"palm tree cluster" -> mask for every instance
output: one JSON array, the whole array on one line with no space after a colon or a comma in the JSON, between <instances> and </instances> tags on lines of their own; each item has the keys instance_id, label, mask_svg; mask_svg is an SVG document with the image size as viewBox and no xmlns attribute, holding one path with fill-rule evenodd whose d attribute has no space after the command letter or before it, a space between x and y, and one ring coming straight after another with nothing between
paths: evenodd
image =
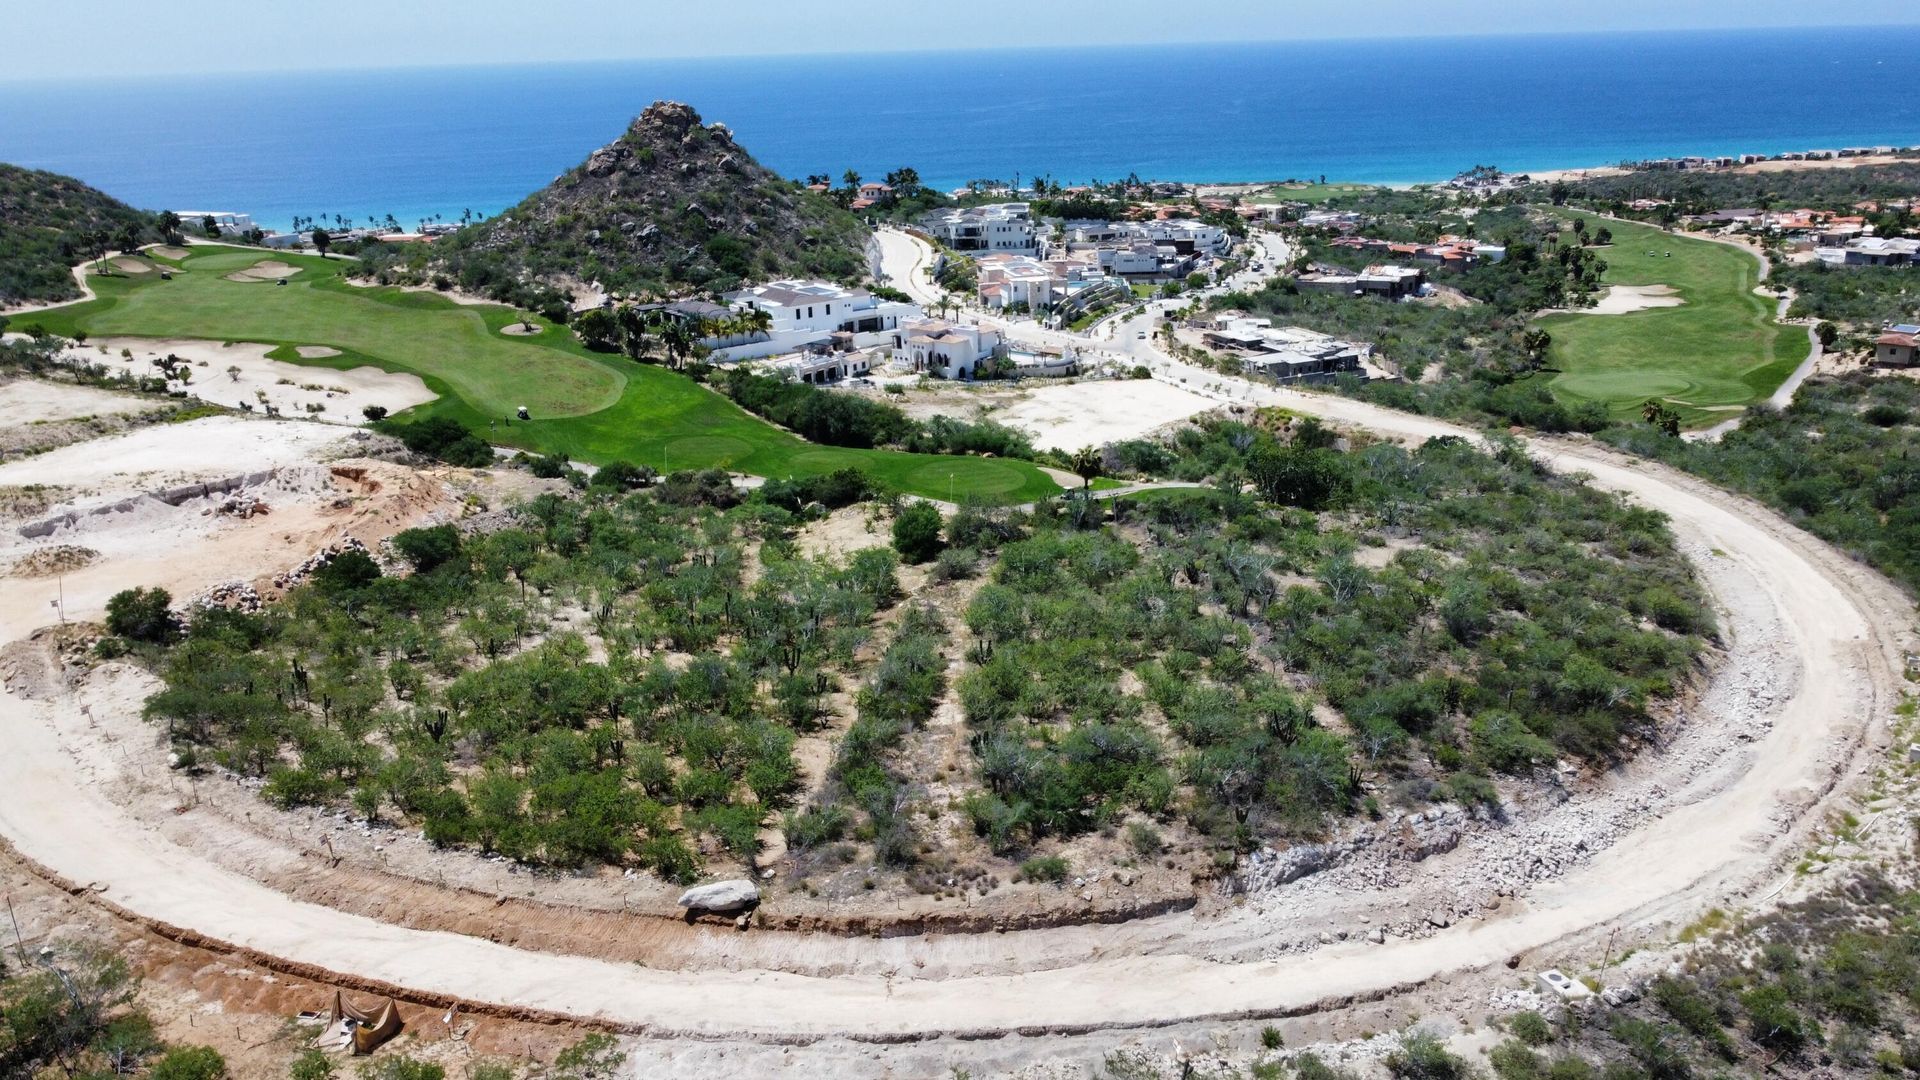
<instances>
[{"instance_id":1,"label":"palm tree cluster","mask_svg":"<svg viewBox=\"0 0 1920 1080\"><path fill-rule=\"evenodd\" d=\"M658 344L672 368L679 369L702 351L702 342L767 333L771 328L772 316L764 310L752 308L694 319L665 307L627 303L610 310L598 309L580 314L574 321L575 330L589 347L619 352L637 361L646 359Z\"/></svg>"}]
</instances>

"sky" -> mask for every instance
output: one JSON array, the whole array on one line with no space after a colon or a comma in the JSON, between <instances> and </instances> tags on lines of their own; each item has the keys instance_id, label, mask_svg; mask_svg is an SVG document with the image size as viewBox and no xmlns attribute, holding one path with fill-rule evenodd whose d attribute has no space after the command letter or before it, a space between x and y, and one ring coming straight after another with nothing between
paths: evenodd
<instances>
[{"instance_id":1,"label":"sky","mask_svg":"<svg viewBox=\"0 0 1920 1080\"><path fill-rule=\"evenodd\" d=\"M1920 25L1920 5L1911 0L1361 0L1103 0L1096 4L979 5L936 0L903 0L871 5L780 0L561 0L557 3L499 0L331 0L323 4L261 2L257 0L92 0L83 4L22 1L5 16L9 39L18 42L86 41L86 53L112 68L162 74L886 51L1342 38L1828 26ZM98 77L101 69L66 48L10 49L0 80Z\"/></svg>"}]
</instances>

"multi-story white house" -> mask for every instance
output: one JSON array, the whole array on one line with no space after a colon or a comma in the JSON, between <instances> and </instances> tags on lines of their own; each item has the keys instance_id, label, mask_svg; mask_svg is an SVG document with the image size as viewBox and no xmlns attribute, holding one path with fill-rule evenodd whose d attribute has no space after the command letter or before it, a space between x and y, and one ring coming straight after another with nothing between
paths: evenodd
<instances>
[{"instance_id":1,"label":"multi-story white house","mask_svg":"<svg viewBox=\"0 0 1920 1080\"><path fill-rule=\"evenodd\" d=\"M227 211L177 210L173 213L180 219L182 229L198 233L206 220L211 217L223 235L232 236L244 235L254 229L254 222L249 214Z\"/></svg>"},{"instance_id":2,"label":"multi-story white house","mask_svg":"<svg viewBox=\"0 0 1920 1080\"><path fill-rule=\"evenodd\" d=\"M1046 264L1030 256L1007 254L994 254L977 259L978 296L982 303L990 309L999 310L1022 306L1031 311L1037 311L1053 302L1055 295L1055 274Z\"/></svg>"},{"instance_id":3,"label":"multi-story white house","mask_svg":"<svg viewBox=\"0 0 1920 1080\"><path fill-rule=\"evenodd\" d=\"M1005 352L1005 341L998 330L953 323L942 319L924 318L905 324L895 335L895 362L908 362L914 371L935 374L948 379L971 379L978 365Z\"/></svg>"},{"instance_id":4,"label":"multi-story white house","mask_svg":"<svg viewBox=\"0 0 1920 1080\"><path fill-rule=\"evenodd\" d=\"M1039 231L1032 218L1030 205L1023 203L1002 203L976 207L943 209L925 215L920 222L921 227L932 237L953 251L970 254L1003 254L1037 256L1041 253Z\"/></svg>"},{"instance_id":5,"label":"multi-story white house","mask_svg":"<svg viewBox=\"0 0 1920 1080\"><path fill-rule=\"evenodd\" d=\"M886 342L902 321L922 316L922 310L915 304L881 299L864 290L850 289L823 281L781 280L730 293L723 297L728 307L736 311L763 310L770 317L770 330L752 335L748 340L714 350L720 360L740 360L811 349L831 349L836 351L869 348Z\"/></svg>"}]
</instances>

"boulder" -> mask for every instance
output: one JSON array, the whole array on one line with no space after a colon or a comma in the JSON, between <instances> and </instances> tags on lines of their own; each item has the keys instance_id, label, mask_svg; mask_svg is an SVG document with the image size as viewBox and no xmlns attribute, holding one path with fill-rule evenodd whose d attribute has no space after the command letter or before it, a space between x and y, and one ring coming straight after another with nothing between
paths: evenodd
<instances>
[{"instance_id":1,"label":"boulder","mask_svg":"<svg viewBox=\"0 0 1920 1080\"><path fill-rule=\"evenodd\" d=\"M751 882L746 880L731 880L690 888L679 897L678 906L688 909L689 914L705 912L732 912L757 905L760 899L759 889Z\"/></svg>"}]
</instances>

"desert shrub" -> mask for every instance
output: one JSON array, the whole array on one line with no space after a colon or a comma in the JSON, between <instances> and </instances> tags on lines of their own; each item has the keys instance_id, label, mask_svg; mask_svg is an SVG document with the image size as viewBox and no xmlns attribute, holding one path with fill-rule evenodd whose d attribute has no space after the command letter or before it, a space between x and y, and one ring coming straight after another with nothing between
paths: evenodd
<instances>
[{"instance_id":1,"label":"desert shrub","mask_svg":"<svg viewBox=\"0 0 1920 1080\"><path fill-rule=\"evenodd\" d=\"M111 596L106 606L108 631L127 640L164 645L176 639L180 630L170 609L171 595L158 587L124 590Z\"/></svg>"},{"instance_id":2,"label":"desert shrub","mask_svg":"<svg viewBox=\"0 0 1920 1080\"><path fill-rule=\"evenodd\" d=\"M915 502L903 508L896 517L892 529L892 545L905 561L917 564L929 561L939 553L943 545L941 534L943 520L939 511L929 503Z\"/></svg>"},{"instance_id":3,"label":"desert shrub","mask_svg":"<svg viewBox=\"0 0 1920 1080\"><path fill-rule=\"evenodd\" d=\"M1037 883L1058 884L1064 882L1070 873L1069 862L1062 856L1042 856L1028 859L1022 863L1019 869L1019 876L1026 881Z\"/></svg>"}]
</instances>

